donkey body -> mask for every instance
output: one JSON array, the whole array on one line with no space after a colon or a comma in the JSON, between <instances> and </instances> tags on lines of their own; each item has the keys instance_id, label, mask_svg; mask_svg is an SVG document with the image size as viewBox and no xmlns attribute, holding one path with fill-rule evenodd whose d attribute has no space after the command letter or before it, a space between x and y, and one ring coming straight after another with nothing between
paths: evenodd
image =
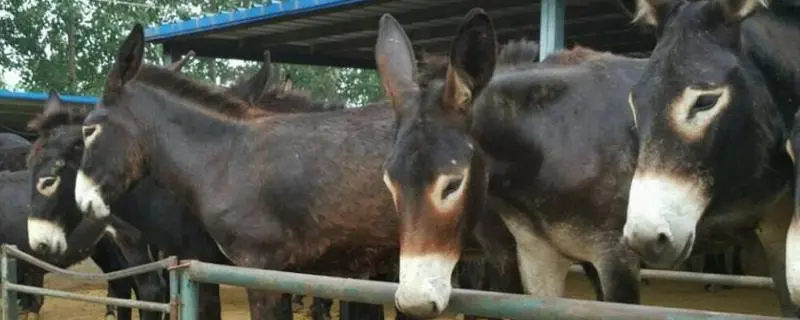
<instances>
[{"instance_id":1,"label":"donkey body","mask_svg":"<svg viewBox=\"0 0 800 320\"><path fill-rule=\"evenodd\" d=\"M6 170L11 171L25 170L25 158L30 147L31 143L21 136L11 133L0 133L0 171Z\"/></svg>"}]
</instances>

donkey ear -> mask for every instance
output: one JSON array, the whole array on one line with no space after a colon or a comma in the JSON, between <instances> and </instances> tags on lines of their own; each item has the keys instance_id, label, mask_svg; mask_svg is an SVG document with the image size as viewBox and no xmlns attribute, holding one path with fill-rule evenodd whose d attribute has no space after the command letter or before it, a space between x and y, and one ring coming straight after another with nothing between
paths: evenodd
<instances>
[{"instance_id":1,"label":"donkey ear","mask_svg":"<svg viewBox=\"0 0 800 320\"><path fill-rule=\"evenodd\" d=\"M107 80L106 89L115 92L121 90L122 86L133 78L140 68L143 62L144 48L144 34L143 27L140 23L136 23L131 30L129 34L123 42L118 50L114 64Z\"/></svg>"},{"instance_id":2,"label":"donkey ear","mask_svg":"<svg viewBox=\"0 0 800 320\"><path fill-rule=\"evenodd\" d=\"M665 21L673 6L677 4L679 0L636 0L636 12L632 21L632 23L640 24L648 26L657 27Z\"/></svg>"},{"instance_id":3,"label":"donkey ear","mask_svg":"<svg viewBox=\"0 0 800 320\"><path fill-rule=\"evenodd\" d=\"M63 107L62 102L60 99L56 90L51 89L49 91L47 100L45 101L43 113L36 116L27 123L28 130L41 132L44 128L45 124L50 117L61 112Z\"/></svg>"},{"instance_id":4,"label":"donkey ear","mask_svg":"<svg viewBox=\"0 0 800 320\"><path fill-rule=\"evenodd\" d=\"M167 67L170 70L174 72L180 72L185 65L192 60L195 55L195 51L191 50L185 54L181 59L175 62L174 62Z\"/></svg>"},{"instance_id":5,"label":"donkey ear","mask_svg":"<svg viewBox=\"0 0 800 320\"><path fill-rule=\"evenodd\" d=\"M50 89L48 95L48 97L45 103L43 115L47 115L54 114L60 112L62 109L62 102L56 90Z\"/></svg>"},{"instance_id":6,"label":"donkey ear","mask_svg":"<svg viewBox=\"0 0 800 320\"><path fill-rule=\"evenodd\" d=\"M292 91L293 89L293 81L290 75L287 75L282 87L282 91L287 92Z\"/></svg>"},{"instance_id":7,"label":"donkey ear","mask_svg":"<svg viewBox=\"0 0 800 320\"><path fill-rule=\"evenodd\" d=\"M497 43L495 31L491 19L481 8L476 8L469 11L459 29L451 48L445 86L444 100L448 106L462 111L466 109L472 98L476 94L488 83L494 72L497 56Z\"/></svg>"},{"instance_id":8,"label":"donkey ear","mask_svg":"<svg viewBox=\"0 0 800 320\"><path fill-rule=\"evenodd\" d=\"M766 8L769 5L768 0L715 0L713 4L713 10L717 10L724 18L726 23L737 23L749 16L759 8L762 7Z\"/></svg>"},{"instance_id":9,"label":"donkey ear","mask_svg":"<svg viewBox=\"0 0 800 320\"><path fill-rule=\"evenodd\" d=\"M403 104L402 98L405 93L418 91L419 87L414 80L417 74L415 56L411 43L402 27L395 18L389 14L385 14L380 18L378 35L375 50L375 60L383 88L392 105L395 110L399 111Z\"/></svg>"},{"instance_id":10,"label":"donkey ear","mask_svg":"<svg viewBox=\"0 0 800 320\"><path fill-rule=\"evenodd\" d=\"M272 74L271 63L271 54L269 50L265 50L263 53L263 62L261 67L251 81L249 91L247 95L247 99L250 103L254 103L259 100L266 90L267 91L270 84Z\"/></svg>"}]
</instances>

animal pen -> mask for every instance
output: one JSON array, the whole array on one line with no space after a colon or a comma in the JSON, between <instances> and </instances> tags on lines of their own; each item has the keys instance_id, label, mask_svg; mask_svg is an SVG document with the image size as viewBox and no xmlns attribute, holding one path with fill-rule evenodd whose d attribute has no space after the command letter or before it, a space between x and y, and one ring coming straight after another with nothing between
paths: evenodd
<instances>
[{"instance_id":1,"label":"animal pen","mask_svg":"<svg viewBox=\"0 0 800 320\"><path fill-rule=\"evenodd\" d=\"M19 250L14 246L3 244L0 259L2 302L2 320L17 319L17 292L22 293L163 312L169 314L171 319L191 320L197 319L199 283L212 283L279 292L374 304L392 303L397 285L393 283L312 275L296 273L219 265L192 260L179 261L173 256L159 261L105 274L82 273L62 269L35 258ZM775 317L713 312L686 309L646 306L559 298L539 299L524 295L498 293L474 290L454 289L446 313L461 313L479 316L518 319L542 318L577 319L780 319ZM21 260L52 273L83 280L112 280L165 269L169 270L170 302L160 303L93 296L16 284L16 260ZM652 270L643 270L642 278L676 280L746 286L762 287L771 285L771 280L759 277L700 274L685 272Z\"/></svg>"}]
</instances>

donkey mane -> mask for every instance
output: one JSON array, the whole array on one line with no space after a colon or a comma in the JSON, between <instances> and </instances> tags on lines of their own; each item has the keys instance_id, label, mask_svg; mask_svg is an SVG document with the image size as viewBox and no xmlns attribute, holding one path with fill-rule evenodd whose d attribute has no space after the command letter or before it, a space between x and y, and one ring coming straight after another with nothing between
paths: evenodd
<instances>
[{"instance_id":1,"label":"donkey mane","mask_svg":"<svg viewBox=\"0 0 800 320\"><path fill-rule=\"evenodd\" d=\"M577 65L603 57L607 57L616 56L612 53L603 51L598 51L588 48L576 45L571 49L563 50L553 53L540 62L546 64L553 64L567 66Z\"/></svg>"},{"instance_id":2,"label":"donkey mane","mask_svg":"<svg viewBox=\"0 0 800 320\"><path fill-rule=\"evenodd\" d=\"M420 70L418 73L416 81L422 87L426 87L433 81L439 79L445 79L449 65L449 58L447 55L425 52L421 52L421 58L418 64Z\"/></svg>"},{"instance_id":3,"label":"donkey mane","mask_svg":"<svg viewBox=\"0 0 800 320\"><path fill-rule=\"evenodd\" d=\"M539 54L539 46L537 42L524 38L517 40L512 40L507 43L501 48L497 58L497 66L502 69L511 69L530 68L536 61Z\"/></svg>"},{"instance_id":4,"label":"donkey mane","mask_svg":"<svg viewBox=\"0 0 800 320\"><path fill-rule=\"evenodd\" d=\"M290 112L294 113L303 112L320 112L337 110L341 110L345 108L345 104L341 103L327 103L314 101L308 93L294 89L289 91L281 86L271 86L262 95L259 99L258 107L270 112Z\"/></svg>"},{"instance_id":5,"label":"donkey mane","mask_svg":"<svg viewBox=\"0 0 800 320\"><path fill-rule=\"evenodd\" d=\"M169 92L181 98L192 102L202 106L206 109L198 108L202 111L214 111L208 113L219 118L231 120L240 120L249 118L253 116L255 111L260 110L251 106L244 101L234 96L227 94L221 90L192 79L185 75L180 73L176 73L159 66L148 64L143 64L133 80L140 83Z\"/></svg>"}]
</instances>

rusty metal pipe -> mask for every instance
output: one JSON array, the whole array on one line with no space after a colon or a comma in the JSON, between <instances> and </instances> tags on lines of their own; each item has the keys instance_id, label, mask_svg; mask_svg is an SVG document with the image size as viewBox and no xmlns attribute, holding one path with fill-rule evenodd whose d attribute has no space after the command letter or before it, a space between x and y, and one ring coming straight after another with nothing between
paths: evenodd
<instances>
[{"instance_id":1,"label":"rusty metal pipe","mask_svg":"<svg viewBox=\"0 0 800 320\"><path fill-rule=\"evenodd\" d=\"M4 285L10 290L37 295L49 296L54 297L100 304L113 305L121 307L136 308L143 310L156 311L166 313L171 313L170 304L145 301L121 299L80 294L43 288L8 283Z\"/></svg>"},{"instance_id":2,"label":"rusty metal pipe","mask_svg":"<svg viewBox=\"0 0 800 320\"><path fill-rule=\"evenodd\" d=\"M641 279L650 279L676 281L690 282L706 284L714 284L727 285L739 287L744 287L773 289L774 285L772 279L767 277L732 275L705 273L689 272L669 270L641 269ZM583 269L578 266L572 266L569 272L585 274Z\"/></svg>"},{"instance_id":3,"label":"rusty metal pipe","mask_svg":"<svg viewBox=\"0 0 800 320\"><path fill-rule=\"evenodd\" d=\"M74 279L85 281L91 281L102 280L109 281L141 274L163 270L175 264L177 258L173 256L154 262L133 267L126 269L103 274L77 272L60 268L51 264L42 261L26 253L21 251L12 245L3 245L2 249L7 255L27 262L46 271L67 276Z\"/></svg>"},{"instance_id":4,"label":"rusty metal pipe","mask_svg":"<svg viewBox=\"0 0 800 320\"><path fill-rule=\"evenodd\" d=\"M520 319L530 319L534 317L565 319L702 319L781 319L772 317L637 305L556 298L539 299L524 295L509 294L460 289L453 289L446 314L460 313L478 316ZM223 284L270 291L297 294L303 294L319 297L375 304L393 303L396 283L341 278L219 265L195 261L190 261L185 272L194 282Z\"/></svg>"}]
</instances>

